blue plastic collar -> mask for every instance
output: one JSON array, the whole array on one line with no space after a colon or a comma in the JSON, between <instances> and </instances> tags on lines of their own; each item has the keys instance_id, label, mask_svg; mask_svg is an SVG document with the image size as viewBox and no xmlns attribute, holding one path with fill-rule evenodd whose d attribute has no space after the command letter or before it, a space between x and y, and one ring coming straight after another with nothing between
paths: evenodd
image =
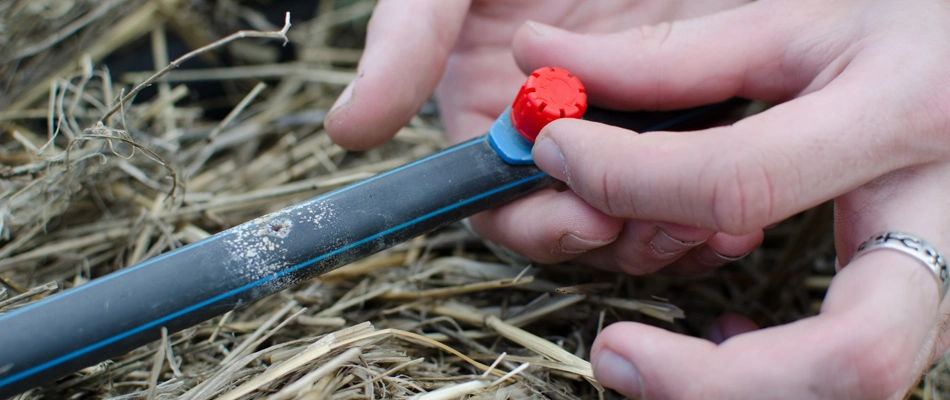
<instances>
[{"instance_id":1,"label":"blue plastic collar","mask_svg":"<svg viewBox=\"0 0 950 400\"><path fill-rule=\"evenodd\" d=\"M510 112L510 107L505 109L493 124L488 134L490 143L493 148L505 162L515 165L530 165L534 164L531 152L533 145L521 136L511 123Z\"/></svg>"}]
</instances>

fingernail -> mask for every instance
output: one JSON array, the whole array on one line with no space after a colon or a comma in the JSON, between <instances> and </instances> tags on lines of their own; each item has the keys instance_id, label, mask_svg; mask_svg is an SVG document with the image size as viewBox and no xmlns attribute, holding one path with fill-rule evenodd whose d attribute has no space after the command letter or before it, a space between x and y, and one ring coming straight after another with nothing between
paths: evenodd
<instances>
[{"instance_id":1,"label":"fingernail","mask_svg":"<svg viewBox=\"0 0 950 400\"><path fill-rule=\"evenodd\" d=\"M707 247L701 251L699 253L697 257L700 261L709 265L721 265L739 260L747 256L749 253L737 256L729 256L723 255Z\"/></svg>"},{"instance_id":2,"label":"fingernail","mask_svg":"<svg viewBox=\"0 0 950 400\"><path fill-rule=\"evenodd\" d=\"M650 245L655 252L660 255L675 255L696 246L706 241L691 241L693 242L682 241L674 238L662 230L658 230L651 240Z\"/></svg>"},{"instance_id":3,"label":"fingernail","mask_svg":"<svg viewBox=\"0 0 950 400\"><path fill-rule=\"evenodd\" d=\"M601 247L611 243L613 239L605 241L590 240L581 238L571 233L567 233L560 237L559 244L563 253L574 254L581 253Z\"/></svg>"},{"instance_id":4,"label":"fingernail","mask_svg":"<svg viewBox=\"0 0 950 400\"><path fill-rule=\"evenodd\" d=\"M533 158L537 166L556 179L569 183L567 180L566 165L564 157L558 146L553 140L546 137L541 137L535 144L532 151Z\"/></svg>"},{"instance_id":5,"label":"fingernail","mask_svg":"<svg viewBox=\"0 0 950 400\"><path fill-rule=\"evenodd\" d=\"M330 108L329 112L332 112L345 104L349 101L352 96L354 86L356 79L352 80L344 89L334 104Z\"/></svg>"},{"instance_id":6,"label":"fingernail","mask_svg":"<svg viewBox=\"0 0 950 400\"><path fill-rule=\"evenodd\" d=\"M559 35L563 33L564 31L546 24L541 23L533 21L527 21L527 25L532 29L537 37L542 37Z\"/></svg>"},{"instance_id":7,"label":"fingernail","mask_svg":"<svg viewBox=\"0 0 950 400\"><path fill-rule=\"evenodd\" d=\"M605 386L615 389L625 395L637 395L641 398L645 397L641 378L636 368L630 362L608 349L604 349L598 355L593 364L593 370L596 380Z\"/></svg>"}]
</instances>

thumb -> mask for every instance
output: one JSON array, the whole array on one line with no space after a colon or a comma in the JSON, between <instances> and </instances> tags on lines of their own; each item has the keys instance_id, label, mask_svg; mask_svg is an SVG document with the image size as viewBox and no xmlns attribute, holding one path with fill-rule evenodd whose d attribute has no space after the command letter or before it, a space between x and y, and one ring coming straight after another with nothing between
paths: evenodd
<instances>
[{"instance_id":1,"label":"thumb","mask_svg":"<svg viewBox=\"0 0 950 400\"><path fill-rule=\"evenodd\" d=\"M639 134L619 128L583 120L567 119L554 121L543 129L533 149L534 160L543 171L564 182L584 200L602 212L613 217L670 222L738 235L749 233L851 190L874 178L913 163L908 157L872 158L867 153L888 154L895 140L861 141L860 135L870 131L873 123L863 111L869 106L845 91L812 96L782 104L730 126L692 132L652 132Z\"/></svg>"}]
</instances>

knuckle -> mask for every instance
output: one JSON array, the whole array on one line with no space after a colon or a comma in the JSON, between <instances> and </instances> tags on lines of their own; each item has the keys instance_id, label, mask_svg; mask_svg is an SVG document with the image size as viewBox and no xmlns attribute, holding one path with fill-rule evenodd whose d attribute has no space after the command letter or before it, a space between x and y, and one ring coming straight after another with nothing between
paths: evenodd
<instances>
[{"instance_id":1,"label":"knuckle","mask_svg":"<svg viewBox=\"0 0 950 400\"><path fill-rule=\"evenodd\" d=\"M673 31L674 24L669 22L663 22L658 24L640 26L634 30L634 39L642 43L641 50L644 54L640 58L641 62L649 65L646 70L657 71L663 70L658 63L661 58L653 55L662 53L667 42ZM654 101L654 106L659 106L664 100L664 91L659 89L665 86L663 74L655 74L649 84L656 89L656 98Z\"/></svg>"},{"instance_id":2,"label":"knuckle","mask_svg":"<svg viewBox=\"0 0 950 400\"><path fill-rule=\"evenodd\" d=\"M652 44L657 47L662 47L669 37L673 28L673 24L670 22L661 22L661 23L650 25L643 25L636 28L634 32L636 33L638 39L644 42Z\"/></svg>"},{"instance_id":3,"label":"knuckle","mask_svg":"<svg viewBox=\"0 0 950 400\"><path fill-rule=\"evenodd\" d=\"M717 168L716 177L712 189L711 202L710 206L715 225L718 230L731 234L744 234L768 224L772 219L774 204L774 190L768 173L763 165L757 162L740 162L736 161L723 164Z\"/></svg>"},{"instance_id":4,"label":"knuckle","mask_svg":"<svg viewBox=\"0 0 950 400\"><path fill-rule=\"evenodd\" d=\"M920 115L913 115L905 120L912 121L916 124L916 128L923 132L923 140L917 142L920 146L918 154L932 154L936 156L945 156L950 149L950 140L946 134L950 127L950 94L943 90L938 93L931 93L926 97L928 101L919 102L919 108L910 112ZM950 73L946 80L950 81Z\"/></svg>"},{"instance_id":5,"label":"knuckle","mask_svg":"<svg viewBox=\"0 0 950 400\"><path fill-rule=\"evenodd\" d=\"M630 218L635 217L636 211L633 205L634 203L630 188L631 184L624 176L623 171L617 166L608 164L596 169L593 179L590 180L592 186L590 191L584 198L592 205L607 215L615 217L625 217Z\"/></svg>"}]
</instances>

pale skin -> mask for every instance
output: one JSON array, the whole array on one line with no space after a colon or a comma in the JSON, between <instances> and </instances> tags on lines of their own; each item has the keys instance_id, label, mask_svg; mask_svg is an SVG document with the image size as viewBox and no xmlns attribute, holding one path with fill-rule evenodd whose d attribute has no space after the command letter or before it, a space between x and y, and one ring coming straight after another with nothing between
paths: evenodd
<instances>
[{"instance_id":1,"label":"pale skin","mask_svg":"<svg viewBox=\"0 0 950 400\"><path fill-rule=\"evenodd\" d=\"M743 318L728 315L716 324L713 342L634 323L617 323L602 331L590 352L596 377L605 385L629 396L651 398L901 398L931 361L948 347L946 301L941 308L937 281L922 263L898 252L881 249L850 260L857 245L880 230L904 231L925 239L950 255L950 35L950 2L939 0L904 2L880 0L762 0L751 3L730 0L542 1L381 0L373 17L359 75L327 117L326 126L332 138L345 147L364 150L384 142L412 116L435 89L450 140L456 142L483 132L512 99L526 73L540 66L561 66L582 78L592 104L622 110L674 109L718 101L737 96L778 103L772 109L729 126L695 132L638 134L586 121L556 121L543 130L532 153L538 165L570 189L550 189L471 219L480 234L541 262L575 261L634 274L703 272L748 253L761 242L763 228L826 200L835 199L835 232L839 264L846 266L833 279L819 315L786 325L758 330Z\"/></svg>"}]
</instances>

